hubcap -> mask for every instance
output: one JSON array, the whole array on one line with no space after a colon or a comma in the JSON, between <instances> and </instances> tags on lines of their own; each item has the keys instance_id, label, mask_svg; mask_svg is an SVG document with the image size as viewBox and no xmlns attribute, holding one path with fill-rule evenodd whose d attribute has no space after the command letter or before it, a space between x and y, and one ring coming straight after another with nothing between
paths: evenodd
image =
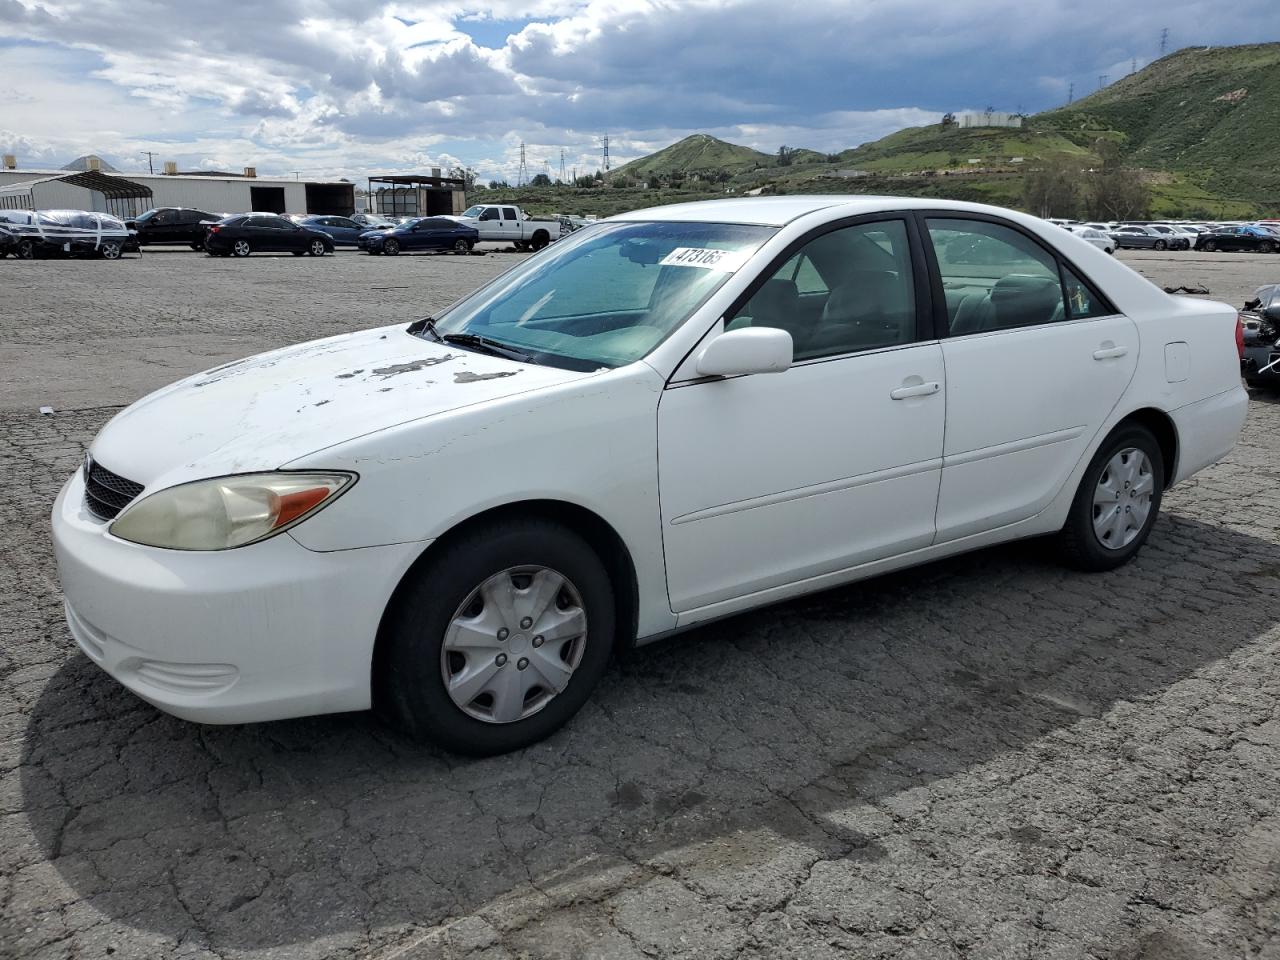
<instances>
[{"instance_id":1,"label":"hubcap","mask_svg":"<svg viewBox=\"0 0 1280 960\"><path fill-rule=\"evenodd\" d=\"M105 244L102 249L102 254L105 259L114 260L120 256L121 248L115 244Z\"/></svg>"},{"instance_id":2,"label":"hubcap","mask_svg":"<svg viewBox=\"0 0 1280 960\"><path fill-rule=\"evenodd\" d=\"M247 243L248 242L240 241L235 244L235 251L239 256L247 255L249 251L249 247Z\"/></svg>"},{"instance_id":3,"label":"hubcap","mask_svg":"<svg viewBox=\"0 0 1280 960\"><path fill-rule=\"evenodd\" d=\"M1130 544L1142 531L1150 514L1152 497L1155 488L1151 462L1144 452L1136 448L1126 448L1113 456L1107 464L1097 483L1093 503L1093 528L1099 543L1107 549L1119 550Z\"/></svg>"},{"instance_id":4,"label":"hubcap","mask_svg":"<svg viewBox=\"0 0 1280 960\"><path fill-rule=\"evenodd\" d=\"M441 676L452 701L467 715L489 723L512 723L537 713L566 688L584 653L587 636L587 615L579 592L565 576L547 567L522 566L507 569L488 578L463 601L449 624L441 651Z\"/></svg>"},{"instance_id":5,"label":"hubcap","mask_svg":"<svg viewBox=\"0 0 1280 960\"><path fill-rule=\"evenodd\" d=\"M319 241L315 241L312 245L312 253L318 256L324 254L324 247L323 243Z\"/></svg>"}]
</instances>

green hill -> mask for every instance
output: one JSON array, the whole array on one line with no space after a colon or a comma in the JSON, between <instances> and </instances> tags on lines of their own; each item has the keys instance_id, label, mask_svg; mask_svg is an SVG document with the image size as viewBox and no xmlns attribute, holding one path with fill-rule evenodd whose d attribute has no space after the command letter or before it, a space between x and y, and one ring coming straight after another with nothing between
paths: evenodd
<instances>
[{"instance_id":1,"label":"green hill","mask_svg":"<svg viewBox=\"0 0 1280 960\"><path fill-rule=\"evenodd\" d=\"M615 169L612 175L644 180L653 177L669 177L673 175L708 177L723 172L734 174L772 165L776 162L774 157L744 146L732 144L705 134L694 134L653 154L633 161Z\"/></svg>"},{"instance_id":2,"label":"green hill","mask_svg":"<svg viewBox=\"0 0 1280 960\"><path fill-rule=\"evenodd\" d=\"M1035 116L1035 128L1083 141L1100 136L1116 136L1132 165L1179 173L1215 193L1280 205L1280 165L1277 161L1275 135L1280 126L1280 42L1232 47L1182 49L1070 106Z\"/></svg>"}]
</instances>

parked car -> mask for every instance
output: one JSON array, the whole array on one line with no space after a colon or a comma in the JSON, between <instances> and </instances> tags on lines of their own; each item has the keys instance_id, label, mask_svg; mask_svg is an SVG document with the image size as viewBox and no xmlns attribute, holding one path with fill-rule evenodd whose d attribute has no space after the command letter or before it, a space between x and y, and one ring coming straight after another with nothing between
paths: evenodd
<instances>
[{"instance_id":1,"label":"parked car","mask_svg":"<svg viewBox=\"0 0 1280 960\"><path fill-rule=\"evenodd\" d=\"M297 256L305 255L320 256L334 251L334 241L330 236L317 230L296 224L280 216L272 214L240 214L225 218L208 228L204 248L212 255L246 257L255 252L290 252Z\"/></svg>"},{"instance_id":2,"label":"parked car","mask_svg":"<svg viewBox=\"0 0 1280 960\"><path fill-rule=\"evenodd\" d=\"M1246 225L1242 225L1237 227L1207 232L1199 236L1194 248L1208 252L1222 251L1270 253L1280 249L1280 238L1267 231Z\"/></svg>"},{"instance_id":3,"label":"parked car","mask_svg":"<svg viewBox=\"0 0 1280 960\"><path fill-rule=\"evenodd\" d=\"M1181 236L1159 231L1153 227L1141 225L1123 225L1113 229L1110 234L1119 248L1147 249L1162 250L1171 249L1176 250L1189 248L1190 244L1186 238Z\"/></svg>"},{"instance_id":4,"label":"parked car","mask_svg":"<svg viewBox=\"0 0 1280 960\"><path fill-rule=\"evenodd\" d=\"M16 229L6 222L0 222L0 259L9 256L10 254L17 255L18 235Z\"/></svg>"},{"instance_id":5,"label":"parked car","mask_svg":"<svg viewBox=\"0 0 1280 960\"><path fill-rule=\"evenodd\" d=\"M1116 247L1114 239L1108 234L1088 226L1076 224L1065 227L1071 232L1109 254L1113 254Z\"/></svg>"},{"instance_id":6,"label":"parked car","mask_svg":"<svg viewBox=\"0 0 1280 960\"><path fill-rule=\"evenodd\" d=\"M1185 246L1180 242L1175 246L1171 241L1169 249L1190 249L1197 235L1196 233L1180 225L1170 224L1148 224L1150 228L1170 238L1185 242Z\"/></svg>"},{"instance_id":7,"label":"parked car","mask_svg":"<svg viewBox=\"0 0 1280 960\"><path fill-rule=\"evenodd\" d=\"M110 260L118 260L123 253L137 250L136 238L121 220L110 215L88 211L66 210L6 211L5 221L13 225L18 235L15 254L22 259L65 256L72 257L95 256Z\"/></svg>"},{"instance_id":8,"label":"parked car","mask_svg":"<svg viewBox=\"0 0 1280 960\"><path fill-rule=\"evenodd\" d=\"M127 226L136 231L138 243L142 245L159 244L185 244L196 250L202 250L208 222L220 220L226 214L214 214L194 208L165 207L148 210L132 221L127 221Z\"/></svg>"},{"instance_id":9,"label":"parked car","mask_svg":"<svg viewBox=\"0 0 1280 960\"><path fill-rule=\"evenodd\" d=\"M365 231L359 236L358 247L372 254L396 255L403 251L407 252L425 250L451 250L457 253L468 253L479 240L480 235L474 227L450 218L432 217L410 220L391 229Z\"/></svg>"},{"instance_id":10,"label":"parked car","mask_svg":"<svg viewBox=\"0 0 1280 960\"><path fill-rule=\"evenodd\" d=\"M388 229L397 225L397 221L376 214L362 213L358 213L349 218L367 230Z\"/></svg>"},{"instance_id":11,"label":"parked car","mask_svg":"<svg viewBox=\"0 0 1280 960\"><path fill-rule=\"evenodd\" d=\"M1240 315L1242 334L1242 375L1251 387L1280 387L1280 284L1271 284L1258 288Z\"/></svg>"},{"instance_id":12,"label":"parked car","mask_svg":"<svg viewBox=\"0 0 1280 960\"><path fill-rule=\"evenodd\" d=\"M477 204L470 207L455 219L478 230L481 241L511 242L519 250L530 249L539 250L560 238L562 227L558 218L540 219L531 218L518 206L507 204Z\"/></svg>"},{"instance_id":13,"label":"parked car","mask_svg":"<svg viewBox=\"0 0 1280 960\"><path fill-rule=\"evenodd\" d=\"M614 651L777 601L1016 538L1054 535L1067 561L1084 570L1107 571L1130 561L1150 535L1165 491L1222 457L1234 446L1249 404L1239 373L1236 309L1210 301L1171 296L1093 246L1035 217L987 206L917 198L781 196L649 208L601 222L518 264L431 319L349 333L216 367L170 386L117 414L99 433L52 508L53 538L71 632L88 656L123 685L162 709L195 722L237 723L374 707L413 734L476 755L509 750L548 736L582 707ZM949 256L972 250L982 238L983 263Z\"/></svg>"},{"instance_id":14,"label":"parked car","mask_svg":"<svg viewBox=\"0 0 1280 960\"><path fill-rule=\"evenodd\" d=\"M336 245L357 247L360 234L372 229L359 223L353 218L324 215L314 215L301 218L295 222L301 225L322 232L330 236Z\"/></svg>"}]
</instances>

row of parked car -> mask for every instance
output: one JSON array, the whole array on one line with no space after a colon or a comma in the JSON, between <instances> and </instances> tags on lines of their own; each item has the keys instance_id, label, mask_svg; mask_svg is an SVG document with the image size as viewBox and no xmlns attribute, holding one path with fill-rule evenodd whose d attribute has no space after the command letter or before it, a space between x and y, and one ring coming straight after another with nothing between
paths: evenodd
<instances>
[{"instance_id":1,"label":"row of parked car","mask_svg":"<svg viewBox=\"0 0 1280 960\"><path fill-rule=\"evenodd\" d=\"M1199 224L1177 223L1086 223L1056 219L1051 221L1112 254L1117 249L1187 250L1192 249L1209 252L1224 251L1240 251L1269 253L1280 251L1280 221L1261 221L1249 223L1211 223Z\"/></svg>"}]
</instances>

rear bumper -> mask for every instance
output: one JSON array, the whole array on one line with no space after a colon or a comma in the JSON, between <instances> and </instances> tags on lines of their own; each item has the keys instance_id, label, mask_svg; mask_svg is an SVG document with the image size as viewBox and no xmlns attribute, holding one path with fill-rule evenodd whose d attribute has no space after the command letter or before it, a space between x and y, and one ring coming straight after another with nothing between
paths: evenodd
<instances>
[{"instance_id":1,"label":"rear bumper","mask_svg":"<svg viewBox=\"0 0 1280 960\"><path fill-rule=\"evenodd\" d=\"M1178 461L1173 483L1184 480L1200 470L1217 462L1229 453L1237 441L1247 415L1249 399L1242 383L1225 392L1177 409L1170 414L1176 428L1179 444Z\"/></svg>"},{"instance_id":2,"label":"rear bumper","mask_svg":"<svg viewBox=\"0 0 1280 960\"><path fill-rule=\"evenodd\" d=\"M158 708L185 719L210 723L240 723L369 708L372 649L382 612L397 583L426 544L407 544L324 553L308 550L286 533L248 547L223 552L189 552L148 548L111 537L103 523L84 510L82 473L78 471L61 491L53 508L52 533L70 632L86 655L117 681Z\"/></svg>"}]
</instances>

